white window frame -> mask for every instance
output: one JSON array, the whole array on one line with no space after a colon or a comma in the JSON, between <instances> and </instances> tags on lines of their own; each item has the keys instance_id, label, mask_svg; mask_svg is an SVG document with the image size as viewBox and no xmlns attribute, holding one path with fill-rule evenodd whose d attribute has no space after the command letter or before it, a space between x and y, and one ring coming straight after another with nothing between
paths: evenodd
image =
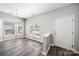
<instances>
[{"instance_id":1,"label":"white window frame","mask_svg":"<svg viewBox=\"0 0 79 59\"><path fill-rule=\"evenodd\" d=\"M4 38L9 38L15 36L15 24L11 22L8 22L8 21L3 21L3 32L4 32ZM11 34L11 33L10 34L7 34L7 35L5 34L6 30L10 30L10 32L11 32L11 30L14 30L14 34ZM9 27L6 28L6 23L7 25L11 24ZM12 26L11 25L12 25ZM10 28L11 27L11 28ZM10 28L10 29L9 28Z\"/></svg>"},{"instance_id":2,"label":"white window frame","mask_svg":"<svg viewBox=\"0 0 79 59\"><path fill-rule=\"evenodd\" d=\"M30 33L32 37L36 38L40 38L40 25L38 24L34 24L30 26ZM37 28L35 27L38 26Z\"/></svg>"}]
</instances>

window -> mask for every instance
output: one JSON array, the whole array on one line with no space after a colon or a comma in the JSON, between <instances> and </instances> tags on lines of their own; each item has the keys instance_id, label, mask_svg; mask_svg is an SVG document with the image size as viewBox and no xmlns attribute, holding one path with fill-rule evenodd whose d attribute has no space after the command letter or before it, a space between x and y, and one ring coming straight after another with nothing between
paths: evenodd
<instances>
[{"instance_id":1,"label":"window","mask_svg":"<svg viewBox=\"0 0 79 59\"><path fill-rule=\"evenodd\" d=\"M4 22L4 37L10 37L14 35L15 33L15 28L13 23L8 22Z\"/></svg>"},{"instance_id":2,"label":"window","mask_svg":"<svg viewBox=\"0 0 79 59\"><path fill-rule=\"evenodd\" d=\"M40 38L40 26L37 24L33 24L35 25L31 25L30 28L30 32L32 36L36 38Z\"/></svg>"},{"instance_id":3,"label":"window","mask_svg":"<svg viewBox=\"0 0 79 59\"><path fill-rule=\"evenodd\" d=\"M23 30L22 25L18 25L18 34L22 34L23 33L22 30Z\"/></svg>"}]
</instances>

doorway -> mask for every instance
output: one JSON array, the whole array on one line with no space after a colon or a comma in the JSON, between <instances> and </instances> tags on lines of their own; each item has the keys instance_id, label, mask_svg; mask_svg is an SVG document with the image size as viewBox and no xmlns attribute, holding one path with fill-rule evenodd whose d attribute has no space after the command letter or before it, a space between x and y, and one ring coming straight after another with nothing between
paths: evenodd
<instances>
[{"instance_id":1,"label":"doorway","mask_svg":"<svg viewBox=\"0 0 79 59\"><path fill-rule=\"evenodd\" d=\"M55 26L54 24L55 28L54 26L55 30L54 28L55 36L55 45L61 47L71 50L72 50L73 46L72 48L73 44L73 40L74 42L73 37L73 31L74 33L73 28L73 16L71 15L67 15L69 16L63 16L65 17L55 19Z\"/></svg>"}]
</instances>

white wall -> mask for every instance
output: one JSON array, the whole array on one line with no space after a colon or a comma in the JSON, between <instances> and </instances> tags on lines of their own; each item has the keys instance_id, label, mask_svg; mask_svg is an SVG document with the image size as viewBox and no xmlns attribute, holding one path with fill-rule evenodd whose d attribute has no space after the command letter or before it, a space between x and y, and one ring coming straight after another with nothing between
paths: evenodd
<instances>
[{"instance_id":1,"label":"white wall","mask_svg":"<svg viewBox=\"0 0 79 59\"><path fill-rule=\"evenodd\" d=\"M74 14L75 5L73 4L70 5L53 11L51 11L47 13L43 14L30 18L26 20L26 37L28 37L34 39L36 38L31 37L30 33L29 35L30 29L29 31L30 26L29 28L30 24L40 23L38 24L40 24L41 38L42 39L35 39L38 40L43 41L43 35L49 33L47 32L51 32L54 36L54 29L53 25L54 27L53 23L54 25L54 20L59 17L63 17L65 15L70 15Z\"/></svg>"},{"instance_id":2,"label":"white wall","mask_svg":"<svg viewBox=\"0 0 79 59\"><path fill-rule=\"evenodd\" d=\"M6 14L2 12L0 12L0 40L3 40L4 38L4 33L3 29L4 31L3 27L4 21L11 22L13 22L16 26L18 24L22 24L24 27L24 21L20 18L10 15ZM16 37L16 33L15 36L13 37ZM20 36L24 37L21 35L20 35ZM16 32L16 29L15 30ZM24 29L23 30L24 32ZM17 35L17 37L18 37L18 36ZM12 38L12 37L11 36L11 38ZM6 37L6 39L7 39L7 38Z\"/></svg>"},{"instance_id":3,"label":"white wall","mask_svg":"<svg viewBox=\"0 0 79 59\"><path fill-rule=\"evenodd\" d=\"M75 51L79 51L79 4L76 5L77 8L75 8L76 12L75 10L75 18L74 16L75 20L75 27L74 25L75 29L75 34L74 32L75 36L74 45Z\"/></svg>"}]
</instances>

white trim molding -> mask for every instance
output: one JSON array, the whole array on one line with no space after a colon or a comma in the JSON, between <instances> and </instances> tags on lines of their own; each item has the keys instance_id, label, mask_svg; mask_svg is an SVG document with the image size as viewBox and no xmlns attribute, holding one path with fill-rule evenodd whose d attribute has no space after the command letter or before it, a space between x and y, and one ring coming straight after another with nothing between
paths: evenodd
<instances>
[{"instance_id":1,"label":"white trim molding","mask_svg":"<svg viewBox=\"0 0 79 59\"><path fill-rule=\"evenodd\" d=\"M42 51L42 53L45 57L46 56L50 48L50 46L54 46L54 44L49 44L49 47L48 47L46 52Z\"/></svg>"}]
</instances>

